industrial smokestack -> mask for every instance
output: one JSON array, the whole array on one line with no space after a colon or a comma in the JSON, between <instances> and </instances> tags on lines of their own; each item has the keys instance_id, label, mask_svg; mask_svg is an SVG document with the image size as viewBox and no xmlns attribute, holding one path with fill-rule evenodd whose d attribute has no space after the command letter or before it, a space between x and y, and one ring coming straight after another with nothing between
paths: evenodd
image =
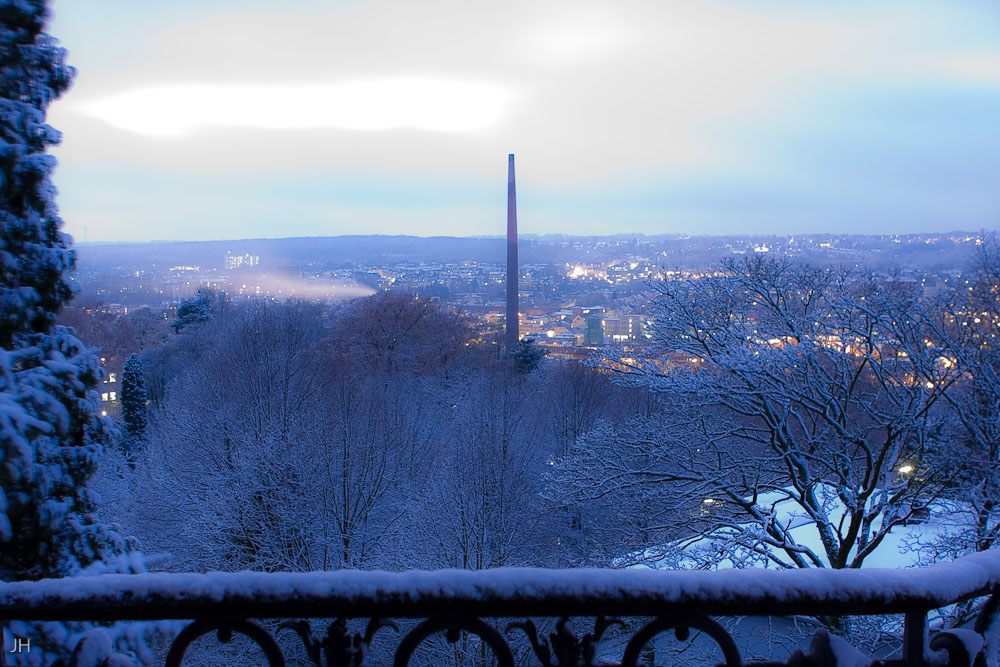
<instances>
[{"instance_id":1,"label":"industrial smokestack","mask_svg":"<svg viewBox=\"0 0 1000 667\"><path fill-rule=\"evenodd\" d=\"M519 340L519 331L518 272L518 252L514 155L509 153L508 162L507 233L506 319L505 344L508 351L513 351L517 347Z\"/></svg>"}]
</instances>

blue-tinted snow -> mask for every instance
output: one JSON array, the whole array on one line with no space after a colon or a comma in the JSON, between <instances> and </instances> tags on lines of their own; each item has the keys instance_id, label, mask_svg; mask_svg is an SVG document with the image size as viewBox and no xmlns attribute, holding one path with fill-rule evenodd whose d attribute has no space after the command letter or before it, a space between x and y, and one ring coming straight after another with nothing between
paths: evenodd
<instances>
[{"instance_id":1,"label":"blue-tinted snow","mask_svg":"<svg viewBox=\"0 0 1000 667\"><path fill-rule=\"evenodd\" d=\"M993 550L921 569L801 570L752 570L688 571L509 568L479 571L455 570L401 572L355 571L300 573L265 573L253 572L192 574L162 573L99 576L0 584L0 612L9 616L14 608L28 619L28 609L49 609L86 601L90 607L114 606L128 619L127 609L151 601L186 601L200 603L253 601L259 603L286 601L314 602L333 599L347 604L381 602L413 602L429 598L452 601L513 600L526 601L560 599L568 601L650 599L665 603L723 601L769 604L802 601L832 601L879 604L889 604L919 599L940 607L962 596L1000 586L1000 550Z\"/></svg>"},{"instance_id":2,"label":"blue-tinted snow","mask_svg":"<svg viewBox=\"0 0 1000 667\"><path fill-rule=\"evenodd\" d=\"M746 523L738 530L733 527L723 527L709 533L653 547L624 556L614 563L619 566L664 569L729 569L737 566L746 567L748 562L761 567L775 566L762 555L736 543L749 542L752 532L762 530L758 524ZM866 556L863 562L864 568L903 568L918 565L921 554L916 545L940 541L970 528L976 521L975 512L968 505L939 499L928 506L929 516L926 521L895 525L872 553ZM759 494L756 504L764 514L771 516L771 520L788 527L788 534L798 546L815 554L825 567L829 567L829 559L824 549L816 523L797 499L793 490L777 490ZM834 528L840 525L846 509L836 490L828 485L818 484L816 493L825 515ZM872 524L873 531L878 531L884 518L881 512ZM857 550L856 544L849 555L853 558ZM780 554L781 548L767 547ZM840 530L846 530L846 522Z\"/></svg>"}]
</instances>

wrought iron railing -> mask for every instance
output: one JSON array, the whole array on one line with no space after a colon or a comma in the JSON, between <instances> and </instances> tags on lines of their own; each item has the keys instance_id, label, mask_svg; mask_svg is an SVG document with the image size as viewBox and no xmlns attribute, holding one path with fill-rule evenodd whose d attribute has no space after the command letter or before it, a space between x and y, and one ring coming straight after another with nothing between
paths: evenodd
<instances>
[{"instance_id":1,"label":"wrought iron railing","mask_svg":"<svg viewBox=\"0 0 1000 667\"><path fill-rule=\"evenodd\" d=\"M438 632L452 642L476 640L486 665L641 665L661 634L670 631L682 642L695 630L715 641L725 665L810 665L857 664L858 657L843 641L820 629L807 652L797 651L774 662L745 662L733 637L716 618L754 616L843 618L903 615L903 629L895 657L872 661L880 665L997 665L1000 631L1000 549L925 568L902 570L773 570L679 571L515 568L486 571L416 571L400 573L352 571L305 573L243 573L114 575L0 584L0 621L94 621L191 620L170 643L166 665L180 665L193 641L214 632L223 643L240 633L260 647L269 665L286 664L273 619L332 619L322 637L315 637L307 620L284 621L279 627L302 640L299 660L332 667L354 667L374 661L376 652L389 657L384 661L398 666L411 664L415 650ZM977 615L969 627L929 632L928 612L978 599ZM0 655L6 661L31 638L14 637ZM570 619L595 619L592 631L574 633ZM555 630L542 639L533 619L555 621ZM80 664L84 653L92 656L94 649L79 645L66 664ZM609 628L614 628L618 639L599 647ZM366 629L349 629L359 618ZM390 625L396 632L378 631Z\"/></svg>"}]
</instances>

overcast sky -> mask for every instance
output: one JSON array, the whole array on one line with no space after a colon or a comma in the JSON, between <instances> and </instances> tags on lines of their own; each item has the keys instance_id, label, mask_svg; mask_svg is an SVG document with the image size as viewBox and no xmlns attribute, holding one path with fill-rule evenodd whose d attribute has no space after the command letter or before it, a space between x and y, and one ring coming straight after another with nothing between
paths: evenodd
<instances>
[{"instance_id":1,"label":"overcast sky","mask_svg":"<svg viewBox=\"0 0 1000 667\"><path fill-rule=\"evenodd\" d=\"M74 87L50 109L49 122L65 134L55 178L67 232L88 241L189 240L354 234L495 235L504 233L507 153L516 153L520 230L537 234L687 233L691 234L888 233L996 229L1000 220L1000 2L981 1L631 0L509 0L489 3L464 0L176 0L160 3L125 0L54 0L50 32L66 46L78 74Z\"/></svg>"}]
</instances>

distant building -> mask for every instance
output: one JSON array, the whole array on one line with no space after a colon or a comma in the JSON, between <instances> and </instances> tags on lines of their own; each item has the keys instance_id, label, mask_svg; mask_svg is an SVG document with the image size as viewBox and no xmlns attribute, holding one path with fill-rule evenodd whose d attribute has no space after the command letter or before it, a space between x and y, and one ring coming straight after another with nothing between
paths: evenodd
<instances>
[{"instance_id":1,"label":"distant building","mask_svg":"<svg viewBox=\"0 0 1000 667\"><path fill-rule=\"evenodd\" d=\"M604 344L604 338L603 321L601 315L589 315L586 319L586 327L584 331L583 342L583 346L600 346Z\"/></svg>"},{"instance_id":2,"label":"distant building","mask_svg":"<svg viewBox=\"0 0 1000 667\"><path fill-rule=\"evenodd\" d=\"M256 256L248 254L237 256L227 252L225 259L225 266L226 270L231 270L249 268L259 265L260 261L259 256Z\"/></svg>"},{"instance_id":3,"label":"distant building","mask_svg":"<svg viewBox=\"0 0 1000 667\"><path fill-rule=\"evenodd\" d=\"M115 358L100 357L104 377L101 382L100 389L102 409L102 415L115 414L117 411L119 400L119 387L118 376L120 372L110 371L109 368L118 368Z\"/></svg>"},{"instance_id":4,"label":"distant building","mask_svg":"<svg viewBox=\"0 0 1000 667\"><path fill-rule=\"evenodd\" d=\"M569 344L576 346L583 345L584 331L580 329L571 327L563 331L561 335L557 334L554 340L565 340ZM572 343L569 343L570 337L572 337Z\"/></svg>"},{"instance_id":5,"label":"distant building","mask_svg":"<svg viewBox=\"0 0 1000 667\"><path fill-rule=\"evenodd\" d=\"M633 315L625 315L624 322L623 333L626 335L628 340L637 340L643 335L642 324L642 319L640 315L631 314Z\"/></svg>"}]
</instances>

